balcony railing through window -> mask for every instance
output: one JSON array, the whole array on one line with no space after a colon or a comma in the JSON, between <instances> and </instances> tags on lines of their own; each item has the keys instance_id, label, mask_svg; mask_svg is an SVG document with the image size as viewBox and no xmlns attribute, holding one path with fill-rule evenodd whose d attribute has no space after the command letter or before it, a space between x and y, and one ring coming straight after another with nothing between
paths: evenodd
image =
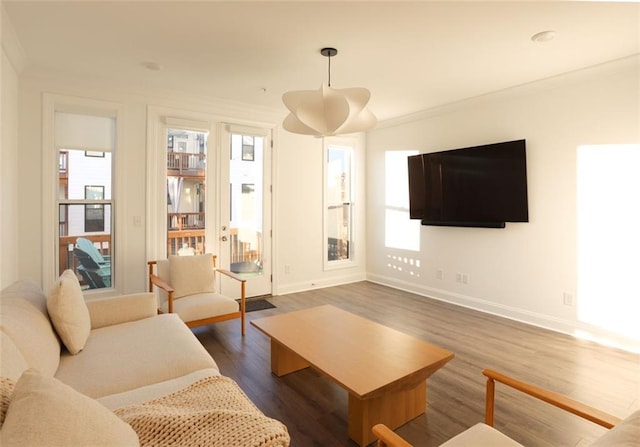
<instances>
[{"instance_id":1,"label":"balcony railing through window","mask_svg":"<svg viewBox=\"0 0 640 447\"><path fill-rule=\"evenodd\" d=\"M187 153L168 151L167 154L167 175L174 176L204 176L206 165L206 154Z\"/></svg>"},{"instance_id":2,"label":"balcony railing through window","mask_svg":"<svg viewBox=\"0 0 640 447\"><path fill-rule=\"evenodd\" d=\"M197 229L205 229L205 212L190 212L188 213L167 213L167 227L168 231L177 231Z\"/></svg>"}]
</instances>

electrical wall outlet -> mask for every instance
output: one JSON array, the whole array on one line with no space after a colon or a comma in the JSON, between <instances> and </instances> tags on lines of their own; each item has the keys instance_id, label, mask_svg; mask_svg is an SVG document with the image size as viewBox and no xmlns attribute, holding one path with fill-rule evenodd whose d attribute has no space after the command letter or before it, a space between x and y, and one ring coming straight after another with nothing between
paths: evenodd
<instances>
[{"instance_id":1,"label":"electrical wall outlet","mask_svg":"<svg viewBox=\"0 0 640 447\"><path fill-rule=\"evenodd\" d=\"M469 274L467 273L457 272L456 275L456 282L464 284L469 284Z\"/></svg>"},{"instance_id":2,"label":"electrical wall outlet","mask_svg":"<svg viewBox=\"0 0 640 447\"><path fill-rule=\"evenodd\" d=\"M444 278L444 273L442 269L437 269L436 272L436 278L440 280L443 280Z\"/></svg>"},{"instance_id":3,"label":"electrical wall outlet","mask_svg":"<svg viewBox=\"0 0 640 447\"><path fill-rule=\"evenodd\" d=\"M564 292L563 295L563 304L566 306L573 306L573 295L569 292Z\"/></svg>"}]
</instances>

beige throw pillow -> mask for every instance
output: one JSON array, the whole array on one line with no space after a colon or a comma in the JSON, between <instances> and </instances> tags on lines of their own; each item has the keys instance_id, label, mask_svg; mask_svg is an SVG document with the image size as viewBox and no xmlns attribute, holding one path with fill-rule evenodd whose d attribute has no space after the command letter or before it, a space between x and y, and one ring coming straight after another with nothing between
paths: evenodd
<instances>
[{"instance_id":1,"label":"beige throw pillow","mask_svg":"<svg viewBox=\"0 0 640 447\"><path fill-rule=\"evenodd\" d=\"M170 283L174 290L173 298L179 298L200 293L215 292L215 287L213 263L213 254L204 254L193 256L169 256L170 274Z\"/></svg>"},{"instance_id":2,"label":"beige throw pillow","mask_svg":"<svg viewBox=\"0 0 640 447\"><path fill-rule=\"evenodd\" d=\"M47 299L47 308L50 318L57 333L68 350L72 354L76 354L84 348L91 329L91 324L90 317L78 279L74 272L69 269L63 272L49 293Z\"/></svg>"},{"instance_id":3,"label":"beige throw pillow","mask_svg":"<svg viewBox=\"0 0 640 447\"><path fill-rule=\"evenodd\" d=\"M67 447L80 446L139 446L138 436L130 426L98 402L78 392L54 378L43 376L34 369L28 369L21 377L16 384L0 435L0 443L3 447L20 446L63 446Z\"/></svg>"}]
</instances>

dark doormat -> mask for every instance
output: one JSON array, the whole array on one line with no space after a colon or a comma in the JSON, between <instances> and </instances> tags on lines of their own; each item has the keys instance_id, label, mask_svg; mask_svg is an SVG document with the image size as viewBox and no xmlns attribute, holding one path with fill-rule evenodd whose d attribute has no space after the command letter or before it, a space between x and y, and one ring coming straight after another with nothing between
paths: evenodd
<instances>
[{"instance_id":1,"label":"dark doormat","mask_svg":"<svg viewBox=\"0 0 640 447\"><path fill-rule=\"evenodd\" d=\"M246 299L246 312L249 312L261 310L273 308L277 307L265 299L260 299Z\"/></svg>"}]
</instances>

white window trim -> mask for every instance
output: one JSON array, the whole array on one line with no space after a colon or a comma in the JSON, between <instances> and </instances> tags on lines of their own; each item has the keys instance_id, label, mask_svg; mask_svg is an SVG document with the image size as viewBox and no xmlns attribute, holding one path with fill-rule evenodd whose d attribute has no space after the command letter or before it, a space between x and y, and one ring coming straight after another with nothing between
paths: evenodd
<instances>
[{"instance_id":1,"label":"white window trim","mask_svg":"<svg viewBox=\"0 0 640 447\"><path fill-rule=\"evenodd\" d=\"M323 139L323 173L322 177L323 185L323 249L322 253L323 259L323 269L326 271L357 267L356 246L356 199L357 195L356 186L356 154L357 140L354 138L345 138L327 137ZM349 251L349 259L328 261L328 218L327 214L328 206L327 170L328 154L329 147L337 147L349 150L351 155L350 166L351 170L350 177L351 184L350 189L351 216L350 221L351 226L350 230L351 236L349 242L350 246Z\"/></svg>"},{"instance_id":2,"label":"white window trim","mask_svg":"<svg viewBox=\"0 0 640 447\"><path fill-rule=\"evenodd\" d=\"M66 112L111 117L116 119L116 134L112 170L112 213L114 217L111 235L115 249L111 256L113 260L112 281L112 287L89 292L92 296L101 295L113 295L119 293L117 288L122 288L120 280L124 263L123 250L118 250L123 244L123 231L117 231L123 227L123 217L119 205L124 197L122 188L118 187L123 181L116 174L123 171L123 157L117 154L123 150L124 144L124 106L118 103L47 93L43 93L42 126L43 131L42 144L42 274L43 290L49 290L57 280L56 267L59 258L57 241L58 233L57 212L53 212L57 203L58 159L54 138L55 124L55 112Z\"/></svg>"}]
</instances>

